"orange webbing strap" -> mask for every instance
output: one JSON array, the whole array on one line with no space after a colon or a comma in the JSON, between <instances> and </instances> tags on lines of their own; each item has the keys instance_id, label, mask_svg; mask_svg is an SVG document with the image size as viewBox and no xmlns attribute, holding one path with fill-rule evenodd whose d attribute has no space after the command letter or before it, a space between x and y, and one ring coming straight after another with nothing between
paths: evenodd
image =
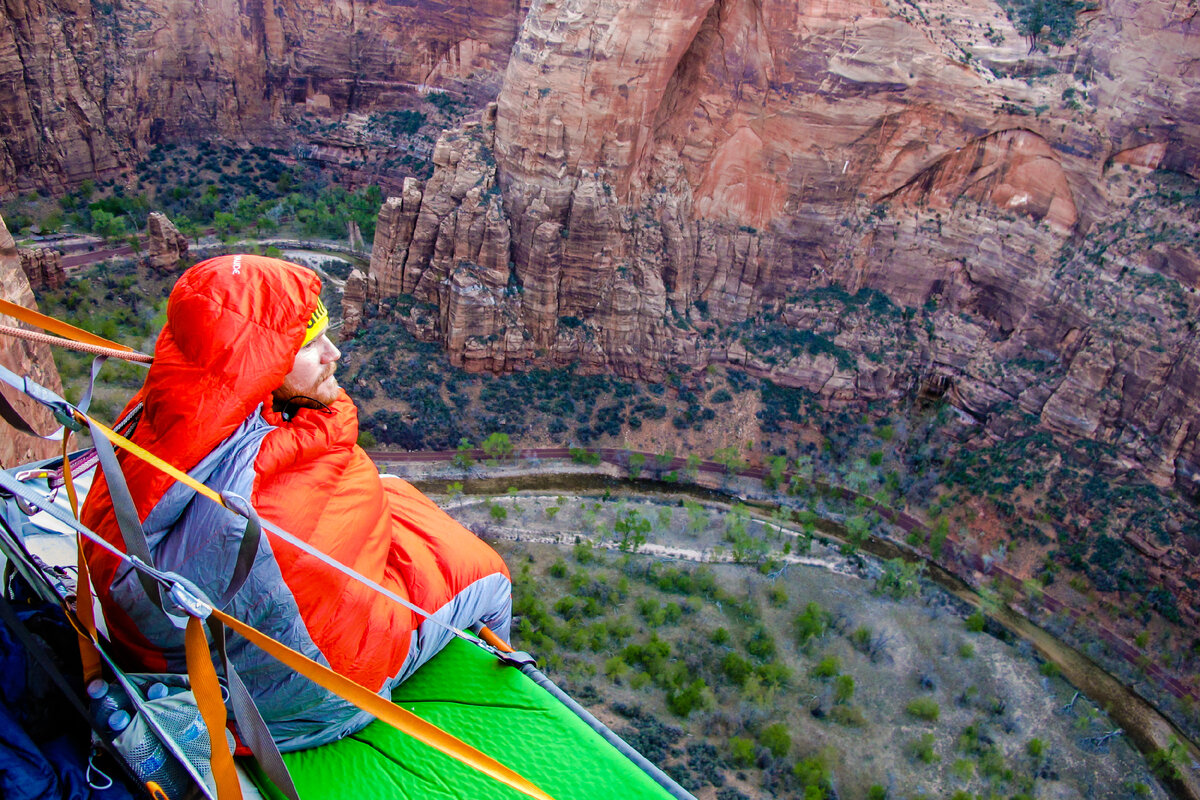
<instances>
[{"instance_id":1,"label":"orange webbing strap","mask_svg":"<svg viewBox=\"0 0 1200 800\"><path fill-rule=\"evenodd\" d=\"M553 800L550 796L522 776L466 743L355 682L312 660L263 634L255 629L214 608L212 615L278 660L311 680L399 730L514 789L536 800Z\"/></svg>"},{"instance_id":2,"label":"orange webbing strap","mask_svg":"<svg viewBox=\"0 0 1200 800\"><path fill-rule=\"evenodd\" d=\"M81 412L75 411L75 419L86 425L92 425L114 444L143 460L221 506L226 507L225 502L217 492L145 449Z\"/></svg>"},{"instance_id":3,"label":"orange webbing strap","mask_svg":"<svg viewBox=\"0 0 1200 800\"><path fill-rule=\"evenodd\" d=\"M95 623L90 576L82 546L82 539L77 536L76 616L85 631L77 631L78 636L84 685L101 675L102 670L100 654L95 644L97 637L97 631ZM72 478L69 454L70 431L66 430L62 439L63 461L63 476L68 497L73 514L77 520L79 516L78 495Z\"/></svg>"},{"instance_id":4,"label":"orange webbing strap","mask_svg":"<svg viewBox=\"0 0 1200 800\"><path fill-rule=\"evenodd\" d=\"M232 755L226 743L226 710L202 623L197 617L190 616L185 631L185 644L186 658L191 688L208 730L211 747L211 768L216 787L218 800L241 800L242 794Z\"/></svg>"},{"instance_id":5,"label":"orange webbing strap","mask_svg":"<svg viewBox=\"0 0 1200 800\"><path fill-rule=\"evenodd\" d=\"M78 546L78 569L76 595L76 615L85 631L78 632L81 661L84 681L84 685L101 675L102 669L100 655L96 647L97 633L92 602L92 593L89 573L81 542Z\"/></svg>"},{"instance_id":6,"label":"orange webbing strap","mask_svg":"<svg viewBox=\"0 0 1200 800\"><path fill-rule=\"evenodd\" d=\"M1 313L44 330L57 334L71 340L132 353L137 353L133 348L111 341L69 324L6 300L0 299L0 313Z\"/></svg>"}]
</instances>

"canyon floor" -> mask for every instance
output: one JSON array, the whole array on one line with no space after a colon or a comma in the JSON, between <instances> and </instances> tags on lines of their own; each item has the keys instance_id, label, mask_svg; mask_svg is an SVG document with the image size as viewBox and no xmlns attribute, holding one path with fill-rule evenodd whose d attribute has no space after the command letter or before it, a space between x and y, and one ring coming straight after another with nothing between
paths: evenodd
<instances>
[{"instance_id":1,"label":"canyon floor","mask_svg":"<svg viewBox=\"0 0 1200 800\"><path fill-rule=\"evenodd\" d=\"M1096 704L1080 696L1028 647L983 633L964 605L925 580L890 588L895 566L843 555L834 545L811 540L802 530L738 518L736 509L688 500L630 496L569 496L525 492L495 497L454 496L440 499L455 517L491 538L505 555L516 579L517 643L540 656L552 678L565 684L609 724L658 761L702 800L765 796L920 797L1025 796L1064 798L1166 797L1141 757L1119 734L1101 742L1116 727ZM729 562L729 527L747 523L779 558L768 571ZM621 519L650 520L648 539L635 553L621 549Z\"/></svg>"}]
</instances>

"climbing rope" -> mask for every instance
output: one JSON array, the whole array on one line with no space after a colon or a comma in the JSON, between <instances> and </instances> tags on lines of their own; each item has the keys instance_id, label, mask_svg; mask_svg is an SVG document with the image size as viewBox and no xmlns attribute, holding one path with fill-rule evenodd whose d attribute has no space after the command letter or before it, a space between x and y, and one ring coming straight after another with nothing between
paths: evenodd
<instances>
[{"instance_id":1,"label":"climbing rope","mask_svg":"<svg viewBox=\"0 0 1200 800\"><path fill-rule=\"evenodd\" d=\"M0 324L0 334L7 335L39 343L62 347L95 355L100 355L142 363L150 363L154 360L152 355L126 350L80 342L71 341L60 337Z\"/></svg>"}]
</instances>

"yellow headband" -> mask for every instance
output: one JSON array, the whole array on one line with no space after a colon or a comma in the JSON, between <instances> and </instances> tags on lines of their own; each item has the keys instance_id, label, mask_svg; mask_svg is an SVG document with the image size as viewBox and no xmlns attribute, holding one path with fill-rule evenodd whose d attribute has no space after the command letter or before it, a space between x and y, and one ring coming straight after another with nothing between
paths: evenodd
<instances>
[{"instance_id":1,"label":"yellow headband","mask_svg":"<svg viewBox=\"0 0 1200 800\"><path fill-rule=\"evenodd\" d=\"M316 306L307 324L307 329L301 347L305 346L324 333L328 327L329 319L328 311L319 297Z\"/></svg>"}]
</instances>

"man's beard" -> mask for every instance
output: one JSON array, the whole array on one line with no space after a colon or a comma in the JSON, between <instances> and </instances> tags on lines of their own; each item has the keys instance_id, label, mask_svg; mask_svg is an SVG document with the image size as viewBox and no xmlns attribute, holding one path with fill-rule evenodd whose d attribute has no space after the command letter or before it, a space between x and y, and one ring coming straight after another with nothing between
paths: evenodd
<instances>
[{"instance_id":1,"label":"man's beard","mask_svg":"<svg viewBox=\"0 0 1200 800\"><path fill-rule=\"evenodd\" d=\"M336 368L332 363L325 372L315 381L311 384L302 386L288 378L272 394L278 404L286 404L290 402L301 407L314 408L331 404L338 398L340 387L336 380L333 376Z\"/></svg>"}]
</instances>

